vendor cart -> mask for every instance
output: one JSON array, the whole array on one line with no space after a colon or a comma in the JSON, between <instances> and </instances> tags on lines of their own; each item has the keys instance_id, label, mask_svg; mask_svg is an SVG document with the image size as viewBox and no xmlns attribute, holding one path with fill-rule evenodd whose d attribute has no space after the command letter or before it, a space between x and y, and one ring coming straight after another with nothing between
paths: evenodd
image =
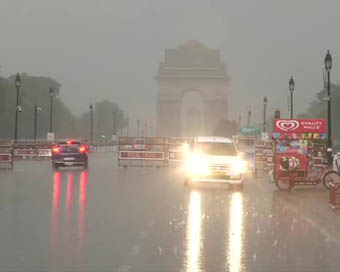
<instances>
[{"instance_id":1,"label":"vendor cart","mask_svg":"<svg viewBox=\"0 0 340 272\"><path fill-rule=\"evenodd\" d=\"M298 185L316 185L322 182L326 188L330 188L330 183L340 183L340 174L328 167L326 149L326 120L322 119L274 119L274 131L272 136L274 143L274 167L273 176L277 187L281 190L291 190Z\"/></svg>"}]
</instances>

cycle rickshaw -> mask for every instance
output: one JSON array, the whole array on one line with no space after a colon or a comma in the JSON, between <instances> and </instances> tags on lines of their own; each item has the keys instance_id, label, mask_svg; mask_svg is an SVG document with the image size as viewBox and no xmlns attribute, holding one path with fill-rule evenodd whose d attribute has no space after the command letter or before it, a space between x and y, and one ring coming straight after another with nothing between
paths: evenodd
<instances>
[{"instance_id":1,"label":"cycle rickshaw","mask_svg":"<svg viewBox=\"0 0 340 272\"><path fill-rule=\"evenodd\" d=\"M340 175L337 171L333 171L331 167L328 167L326 141L327 137L326 132L326 120L322 119L274 119L274 131L272 135L274 143L274 167L273 176L277 187L281 190L292 190L295 186L308 185L316 185L322 182L327 189L330 189L330 183L340 183Z\"/></svg>"}]
</instances>

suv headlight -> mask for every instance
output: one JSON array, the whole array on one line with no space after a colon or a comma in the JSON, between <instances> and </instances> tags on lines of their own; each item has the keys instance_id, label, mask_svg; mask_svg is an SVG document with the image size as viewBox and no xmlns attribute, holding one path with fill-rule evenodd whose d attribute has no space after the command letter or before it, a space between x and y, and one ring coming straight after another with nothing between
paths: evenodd
<instances>
[{"instance_id":1,"label":"suv headlight","mask_svg":"<svg viewBox=\"0 0 340 272\"><path fill-rule=\"evenodd\" d=\"M187 162L187 170L190 174L191 175L207 175L209 171L209 167L207 162L204 156L197 154L193 154L195 155L190 156Z\"/></svg>"},{"instance_id":2,"label":"suv headlight","mask_svg":"<svg viewBox=\"0 0 340 272\"><path fill-rule=\"evenodd\" d=\"M240 158L235 159L232 163L232 172L234 175L238 175L246 172L247 170L247 162L244 160Z\"/></svg>"}]
</instances>

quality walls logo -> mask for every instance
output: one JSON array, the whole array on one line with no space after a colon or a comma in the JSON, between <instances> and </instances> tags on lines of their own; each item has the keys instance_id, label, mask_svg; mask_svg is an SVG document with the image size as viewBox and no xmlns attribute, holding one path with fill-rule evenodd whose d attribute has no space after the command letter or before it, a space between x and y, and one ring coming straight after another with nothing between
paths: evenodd
<instances>
[{"instance_id":1,"label":"quality walls logo","mask_svg":"<svg viewBox=\"0 0 340 272\"><path fill-rule=\"evenodd\" d=\"M297 120L277 120L275 125L283 131L290 132L294 131L299 128L300 124Z\"/></svg>"}]
</instances>

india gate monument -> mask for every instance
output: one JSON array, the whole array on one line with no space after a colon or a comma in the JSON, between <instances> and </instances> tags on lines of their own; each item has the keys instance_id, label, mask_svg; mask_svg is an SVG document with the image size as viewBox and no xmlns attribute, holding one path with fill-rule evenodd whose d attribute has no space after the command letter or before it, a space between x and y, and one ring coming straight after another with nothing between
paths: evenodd
<instances>
[{"instance_id":1,"label":"india gate monument","mask_svg":"<svg viewBox=\"0 0 340 272\"><path fill-rule=\"evenodd\" d=\"M226 72L225 64L221 63L220 54L219 50L210 49L196 41L189 41L180 46L176 49L165 49L165 60L160 63L158 73L156 77L158 84L158 112L157 131L160 136L195 136L214 135L214 132L219 123L228 118L228 83L229 79Z\"/></svg>"}]
</instances>

